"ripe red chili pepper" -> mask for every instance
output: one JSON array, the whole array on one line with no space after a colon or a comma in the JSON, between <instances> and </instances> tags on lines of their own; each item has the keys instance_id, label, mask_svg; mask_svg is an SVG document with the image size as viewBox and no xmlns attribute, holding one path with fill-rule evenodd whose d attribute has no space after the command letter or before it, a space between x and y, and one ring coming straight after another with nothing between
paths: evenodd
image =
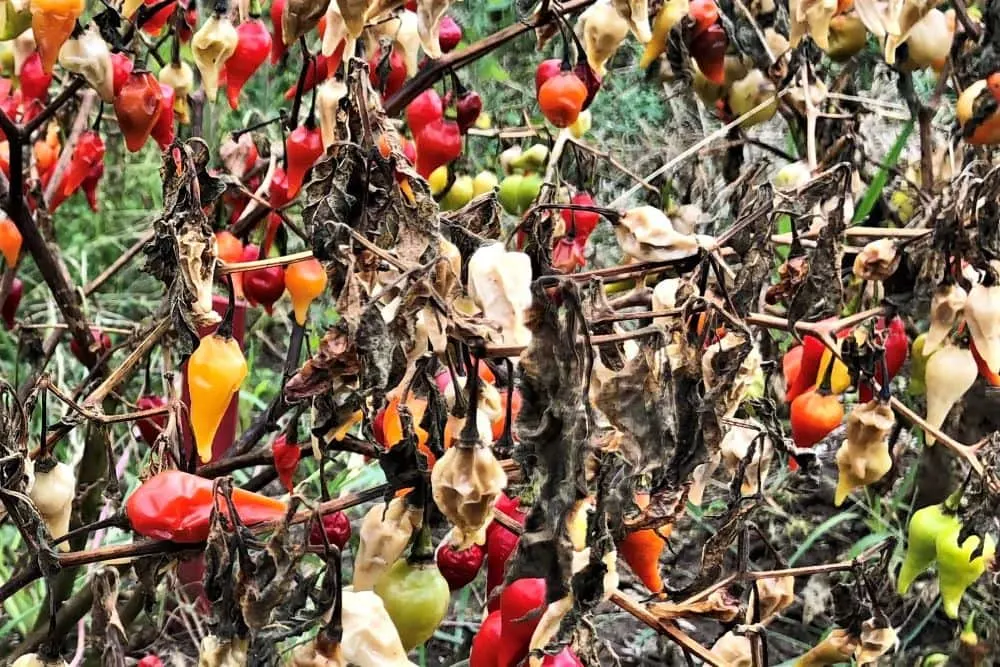
<instances>
[{"instance_id":1,"label":"ripe red chili pepper","mask_svg":"<svg viewBox=\"0 0 1000 667\"><path fill-rule=\"evenodd\" d=\"M475 580L485 560L485 550L482 546L474 544L467 549L458 550L446 542L442 542L437 551L435 556L438 567L452 591L459 590Z\"/></svg>"},{"instance_id":2,"label":"ripe red chili pepper","mask_svg":"<svg viewBox=\"0 0 1000 667\"><path fill-rule=\"evenodd\" d=\"M352 532L350 521L346 514L342 511L338 511L322 515L321 522L312 522L310 532L309 545L323 545L323 533L325 532L328 542L342 550L350 540Z\"/></svg>"},{"instance_id":3,"label":"ripe red chili pepper","mask_svg":"<svg viewBox=\"0 0 1000 667\"><path fill-rule=\"evenodd\" d=\"M816 384L821 362L826 348L819 339L811 335L803 336L803 342L801 346L800 358L797 369L793 368L794 357L789 362L790 367L786 376L786 399L789 403ZM792 352L790 349L786 356Z\"/></svg>"},{"instance_id":4,"label":"ripe red chili pepper","mask_svg":"<svg viewBox=\"0 0 1000 667\"><path fill-rule=\"evenodd\" d=\"M213 493L213 480L176 470L165 470L146 480L126 501L126 514L134 530L145 537L182 543L197 543L206 540L209 533L212 508L217 506L221 512L228 514L228 508L224 500ZM232 494L233 505L244 524L250 525L282 519L287 509L285 502L234 487Z\"/></svg>"},{"instance_id":5,"label":"ripe red chili pepper","mask_svg":"<svg viewBox=\"0 0 1000 667\"><path fill-rule=\"evenodd\" d=\"M429 88L416 97L406 108L406 120L411 132L416 136L426 125L443 118L444 110L443 101L435 89Z\"/></svg>"},{"instance_id":6,"label":"ripe red chili pepper","mask_svg":"<svg viewBox=\"0 0 1000 667\"><path fill-rule=\"evenodd\" d=\"M268 315L272 313L273 305L283 294L285 290L285 272L281 265L245 272L243 276L243 291L248 301L253 305L263 305ZM244 261L254 261L262 256L258 247L253 244L248 244L244 249L243 257Z\"/></svg>"},{"instance_id":7,"label":"ripe red chili pepper","mask_svg":"<svg viewBox=\"0 0 1000 667\"><path fill-rule=\"evenodd\" d=\"M292 132L286 140L286 149L287 163L286 167L288 195L292 199L299 193L307 172L323 154L322 135L311 112L306 121Z\"/></svg>"},{"instance_id":8,"label":"ripe red chili pepper","mask_svg":"<svg viewBox=\"0 0 1000 667\"><path fill-rule=\"evenodd\" d=\"M25 101L45 99L53 77L51 73L46 73L43 69L41 58L37 51L30 54L22 65L19 81L23 97Z\"/></svg>"},{"instance_id":9,"label":"ripe red chili pepper","mask_svg":"<svg viewBox=\"0 0 1000 667\"><path fill-rule=\"evenodd\" d=\"M268 57L272 47L271 36L263 22L258 18L260 9L259 2L251 4L250 19L240 24L237 28L238 40L236 49L226 63L227 75L227 95L230 106L235 110L238 106L240 93L243 87Z\"/></svg>"},{"instance_id":10,"label":"ripe red chili pepper","mask_svg":"<svg viewBox=\"0 0 1000 667\"><path fill-rule=\"evenodd\" d=\"M104 164L103 160L93 165L90 173L83 182L81 187L84 192L89 205L92 211L96 213L99 209L98 194L99 184L104 172Z\"/></svg>"},{"instance_id":11,"label":"ripe red chili pepper","mask_svg":"<svg viewBox=\"0 0 1000 667\"><path fill-rule=\"evenodd\" d=\"M113 89L116 96L120 94L121 90L124 86L132 72L134 65L131 59L124 53L119 52L112 54L113 80Z\"/></svg>"},{"instance_id":12,"label":"ripe red chili pepper","mask_svg":"<svg viewBox=\"0 0 1000 667\"><path fill-rule=\"evenodd\" d=\"M149 137L161 113L162 101L162 93L158 80L149 71L133 71L114 100L114 108L129 151L136 152L141 149Z\"/></svg>"},{"instance_id":13,"label":"ripe red chili pepper","mask_svg":"<svg viewBox=\"0 0 1000 667\"><path fill-rule=\"evenodd\" d=\"M103 163L105 152L105 145L99 133L93 130L85 130L80 136L75 147L68 166L64 174L62 184L62 193L64 197L69 197L80 187L90 174L95 164Z\"/></svg>"},{"instance_id":14,"label":"ripe red chili pepper","mask_svg":"<svg viewBox=\"0 0 1000 667\"><path fill-rule=\"evenodd\" d=\"M108 334L95 327L91 327L91 333L96 346L92 345L92 348L96 347L95 357L99 357L111 349L112 342ZM82 348L75 338L70 339L70 350L74 357L83 363L84 352Z\"/></svg>"},{"instance_id":15,"label":"ripe red chili pepper","mask_svg":"<svg viewBox=\"0 0 1000 667\"><path fill-rule=\"evenodd\" d=\"M261 256L267 256L269 253L279 230L283 223L281 216L273 212L268 217L268 221L262 244ZM284 272L282 272L282 285L284 285ZM272 196L272 204L274 200Z\"/></svg>"},{"instance_id":16,"label":"ripe red chili pepper","mask_svg":"<svg viewBox=\"0 0 1000 667\"><path fill-rule=\"evenodd\" d=\"M383 57L382 49L378 48L369 61L369 75L372 86L381 92L384 98L392 97L405 83L407 73L404 59L398 49L392 49L386 65L382 63ZM387 64L388 70L384 83L381 79L381 71Z\"/></svg>"},{"instance_id":17,"label":"ripe red chili pepper","mask_svg":"<svg viewBox=\"0 0 1000 667\"><path fill-rule=\"evenodd\" d=\"M439 45L442 53L448 53L458 46L461 41L463 34L461 26L450 16L445 15L441 20L439 24Z\"/></svg>"},{"instance_id":18,"label":"ripe red chili pepper","mask_svg":"<svg viewBox=\"0 0 1000 667\"><path fill-rule=\"evenodd\" d=\"M884 318L880 318L875 329L884 333L885 337L884 344L885 364L887 368L890 381L894 378L905 362L909 349L909 341L907 337L903 320L898 316L891 319L886 328ZM862 382L859 388L859 399L860 403L866 403L874 398L872 388L868 382ZM875 378L879 385L883 383L881 364L876 364Z\"/></svg>"},{"instance_id":19,"label":"ripe red chili pepper","mask_svg":"<svg viewBox=\"0 0 1000 667\"><path fill-rule=\"evenodd\" d=\"M303 93L310 91L320 83L326 80L331 72L336 71L337 67L330 68L330 59L318 53L314 58L310 60L307 66L307 70L303 85ZM298 86L297 82L291 86L285 93L285 100L294 100Z\"/></svg>"},{"instance_id":20,"label":"ripe red chili pepper","mask_svg":"<svg viewBox=\"0 0 1000 667\"><path fill-rule=\"evenodd\" d=\"M837 396L829 392L829 378L826 377L820 387L805 392L793 401L790 408L791 431L796 445L803 447L813 447L843 422L844 410Z\"/></svg>"},{"instance_id":21,"label":"ripe red chili pepper","mask_svg":"<svg viewBox=\"0 0 1000 667\"><path fill-rule=\"evenodd\" d=\"M416 170L422 177L427 178L436 169L458 158L461 153L462 146L461 133L457 123L449 120L440 119L426 125L415 137L416 148L417 152Z\"/></svg>"},{"instance_id":22,"label":"ripe red chili pepper","mask_svg":"<svg viewBox=\"0 0 1000 667\"><path fill-rule=\"evenodd\" d=\"M193 1L185 10L183 14L183 20L180 26L178 26L178 36L181 42L186 44L191 40L195 28L198 24L198 9Z\"/></svg>"},{"instance_id":23,"label":"ripe red chili pepper","mask_svg":"<svg viewBox=\"0 0 1000 667\"><path fill-rule=\"evenodd\" d=\"M564 221L567 234L587 239L600 222L600 214L590 211L562 210L561 215ZM595 207L595 201L589 193L581 191L573 195L570 201L571 205Z\"/></svg>"},{"instance_id":24,"label":"ripe red chili pepper","mask_svg":"<svg viewBox=\"0 0 1000 667\"><path fill-rule=\"evenodd\" d=\"M482 110L483 106L482 100L479 94L474 91L467 91L458 98L456 105L456 121L462 134L465 134L468 130L477 120Z\"/></svg>"},{"instance_id":25,"label":"ripe red chili pepper","mask_svg":"<svg viewBox=\"0 0 1000 667\"><path fill-rule=\"evenodd\" d=\"M714 83L722 86L725 82L725 56L728 46L727 36L721 24L716 23L707 26L701 33L696 31L696 35L692 38L689 48L691 54L705 78Z\"/></svg>"},{"instance_id":26,"label":"ripe red chili pepper","mask_svg":"<svg viewBox=\"0 0 1000 667\"><path fill-rule=\"evenodd\" d=\"M545 580L541 578L524 578L512 582L503 589L500 596L501 630L497 667L515 667L527 654L532 635L540 620L544 609L546 594Z\"/></svg>"},{"instance_id":27,"label":"ripe red chili pepper","mask_svg":"<svg viewBox=\"0 0 1000 667\"><path fill-rule=\"evenodd\" d=\"M553 655L547 655L542 662L542 667L585 667L570 647L565 647L560 653Z\"/></svg>"},{"instance_id":28,"label":"ripe red chili pepper","mask_svg":"<svg viewBox=\"0 0 1000 667\"><path fill-rule=\"evenodd\" d=\"M284 43L283 34L282 21L281 17L287 0L273 0L269 12L272 25L273 35L271 42L271 64L277 64L284 54L287 48Z\"/></svg>"},{"instance_id":29,"label":"ripe red chili pepper","mask_svg":"<svg viewBox=\"0 0 1000 667\"><path fill-rule=\"evenodd\" d=\"M163 667L163 663L161 659L154 654L148 654L138 661L137 667Z\"/></svg>"},{"instance_id":30,"label":"ripe red chili pepper","mask_svg":"<svg viewBox=\"0 0 1000 667\"><path fill-rule=\"evenodd\" d=\"M561 73L562 69L562 61L558 58L543 60L536 69L535 77L536 97L540 90L543 84L553 77Z\"/></svg>"},{"instance_id":31,"label":"ripe red chili pepper","mask_svg":"<svg viewBox=\"0 0 1000 667\"><path fill-rule=\"evenodd\" d=\"M282 167L277 167L273 174L269 190L269 202L272 208L279 209L288 203L291 199L288 193L288 179L285 171ZM270 246L266 242L264 246L265 252L269 252Z\"/></svg>"},{"instance_id":32,"label":"ripe red chili pepper","mask_svg":"<svg viewBox=\"0 0 1000 667\"><path fill-rule=\"evenodd\" d=\"M272 441L272 453L274 461L274 467L283 486L291 493L294 488L294 474L297 468L301 455L301 448L295 443L289 443L286 434L282 432Z\"/></svg>"},{"instance_id":33,"label":"ripe red chili pepper","mask_svg":"<svg viewBox=\"0 0 1000 667\"><path fill-rule=\"evenodd\" d=\"M588 96L588 88L580 78L572 71L563 70L543 83L537 94L539 106L544 116L556 127L565 128L572 124L578 117Z\"/></svg>"},{"instance_id":34,"label":"ripe red chili pepper","mask_svg":"<svg viewBox=\"0 0 1000 667\"><path fill-rule=\"evenodd\" d=\"M160 83L161 95L160 113L151 131L151 135L160 147L161 149L165 149L175 140L175 125L174 121L175 113L174 107L175 101L175 91L173 87L166 84Z\"/></svg>"},{"instance_id":35,"label":"ripe red chili pepper","mask_svg":"<svg viewBox=\"0 0 1000 667\"><path fill-rule=\"evenodd\" d=\"M506 564L516 548L520 537L494 520L487 528L487 587L488 607L491 611L499 608L499 597L491 595L495 588L504 582ZM496 504L496 508L519 523L523 526L526 516L519 508L519 498L512 499L502 493Z\"/></svg>"},{"instance_id":36,"label":"ripe red chili pepper","mask_svg":"<svg viewBox=\"0 0 1000 667\"><path fill-rule=\"evenodd\" d=\"M563 273L570 273L586 265L585 247L587 238L579 237L562 236L553 246L551 259L552 267Z\"/></svg>"},{"instance_id":37,"label":"ripe red chili pepper","mask_svg":"<svg viewBox=\"0 0 1000 667\"><path fill-rule=\"evenodd\" d=\"M152 445L156 439L166 426L167 420L167 415L163 414L137 420L136 425L143 442ZM137 410L141 411L165 406L168 403L164 397L153 394L146 394L139 397L136 404Z\"/></svg>"},{"instance_id":38,"label":"ripe red chili pepper","mask_svg":"<svg viewBox=\"0 0 1000 667\"><path fill-rule=\"evenodd\" d=\"M23 295L23 282L19 279L15 277L12 283L11 288L7 296L0 309L0 315L3 319L7 330L12 330L15 325L15 318L18 307Z\"/></svg>"},{"instance_id":39,"label":"ripe red chili pepper","mask_svg":"<svg viewBox=\"0 0 1000 667\"><path fill-rule=\"evenodd\" d=\"M173 2L164 7L157 12L143 23L142 30L148 34L153 35L157 35L174 13L177 3ZM145 5L152 7L159 3L161 0L144 0Z\"/></svg>"},{"instance_id":40,"label":"ripe red chili pepper","mask_svg":"<svg viewBox=\"0 0 1000 667\"><path fill-rule=\"evenodd\" d=\"M500 610L490 612L473 639L469 660L469 667L496 667L499 650L501 628L502 622Z\"/></svg>"}]
</instances>

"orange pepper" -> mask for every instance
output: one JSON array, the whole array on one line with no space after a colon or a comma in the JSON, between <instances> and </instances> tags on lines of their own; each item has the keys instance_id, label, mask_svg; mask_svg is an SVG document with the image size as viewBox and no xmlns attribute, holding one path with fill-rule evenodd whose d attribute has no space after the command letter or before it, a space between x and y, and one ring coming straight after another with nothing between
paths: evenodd
<instances>
[{"instance_id":1,"label":"orange pepper","mask_svg":"<svg viewBox=\"0 0 1000 667\"><path fill-rule=\"evenodd\" d=\"M651 592L657 593L663 590L663 582L660 573L659 560L666 543L662 537L653 529L642 529L628 534L619 545L618 549L623 559L642 582Z\"/></svg>"},{"instance_id":2,"label":"orange pepper","mask_svg":"<svg viewBox=\"0 0 1000 667\"><path fill-rule=\"evenodd\" d=\"M0 251L3 255L7 264L8 268L13 268L16 264L22 245L22 235L12 220L8 218L4 218L0 220Z\"/></svg>"},{"instance_id":3,"label":"orange pepper","mask_svg":"<svg viewBox=\"0 0 1000 667\"><path fill-rule=\"evenodd\" d=\"M48 74L52 72L62 46L69 38L77 20L82 14L85 7L85 0L31 0L32 26L34 36L42 62L44 72Z\"/></svg>"},{"instance_id":4,"label":"orange pepper","mask_svg":"<svg viewBox=\"0 0 1000 667\"><path fill-rule=\"evenodd\" d=\"M311 258L307 260L291 264L286 268L285 277L285 284L292 301L296 321L300 326L304 326L311 303L325 291L328 279L325 268L317 259Z\"/></svg>"}]
</instances>

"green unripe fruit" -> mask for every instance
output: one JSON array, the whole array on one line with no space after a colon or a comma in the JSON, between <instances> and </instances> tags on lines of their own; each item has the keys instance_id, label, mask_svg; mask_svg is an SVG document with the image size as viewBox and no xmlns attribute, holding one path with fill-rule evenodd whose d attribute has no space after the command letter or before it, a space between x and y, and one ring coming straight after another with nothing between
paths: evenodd
<instances>
[{"instance_id":1,"label":"green unripe fruit","mask_svg":"<svg viewBox=\"0 0 1000 667\"><path fill-rule=\"evenodd\" d=\"M519 174L512 174L504 178L499 185L498 198L503 209L508 213L512 215L520 215L521 211L520 206L520 194L521 185L525 177Z\"/></svg>"}]
</instances>

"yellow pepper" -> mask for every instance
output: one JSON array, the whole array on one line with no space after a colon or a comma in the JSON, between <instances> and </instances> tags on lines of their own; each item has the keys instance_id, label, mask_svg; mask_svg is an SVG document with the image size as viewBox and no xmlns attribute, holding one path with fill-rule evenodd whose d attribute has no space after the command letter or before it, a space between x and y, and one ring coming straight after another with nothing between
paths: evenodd
<instances>
[{"instance_id":1,"label":"yellow pepper","mask_svg":"<svg viewBox=\"0 0 1000 667\"><path fill-rule=\"evenodd\" d=\"M58 57L60 49L69 38L78 19L83 12L85 5L84 0L31 0L32 28L34 36L45 73L51 73Z\"/></svg>"},{"instance_id":2,"label":"yellow pepper","mask_svg":"<svg viewBox=\"0 0 1000 667\"><path fill-rule=\"evenodd\" d=\"M850 373L846 365L838 359L834 363L831 375L831 390L833 394L841 394L848 390L851 386L851 380ZM833 358L833 354L830 349L826 349L822 356L817 377L824 377L827 369Z\"/></svg>"}]
</instances>

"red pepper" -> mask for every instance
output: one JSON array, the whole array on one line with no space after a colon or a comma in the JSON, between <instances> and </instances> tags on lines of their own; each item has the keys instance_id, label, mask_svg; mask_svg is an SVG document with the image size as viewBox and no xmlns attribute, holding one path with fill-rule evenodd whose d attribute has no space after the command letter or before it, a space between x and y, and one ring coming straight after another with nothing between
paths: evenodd
<instances>
[{"instance_id":1,"label":"red pepper","mask_svg":"<svg viewBox=\"0 0 1000 667\"><path fill-rule=\"evenodd\" d=\"M326 80L332 71L336 71L336 67L330 69L330 59L320 54L319 54L309 61L303 85L303 93L310 91L320 83ZM291 86L285 93L285 100L294 100L298 86L297 82ZM336 57L335 53L332 57Z\"/></svg>"},{"instance_id":2,"label":"red pepper","mask_svg":"<svg viewBox=\"0 0 1000 667\"><path fill-rule=\"evenodd\" d=\"M114 108L129 151L136 152L141 149L149 137L161 113L162 101L162 92L158 81L149 71L133 71L114 100Z\"/></svg>"},{"instance_id":3,"label":"red pepper","mask_svg":"<svg viewBox=\"0 0 1000 667\"><path fill-rule=\"evenodd\" d=\"M500 610L495 610L490 613L480 627L478 632L473 639L469 660L469 667L496 667L499 651L502 620Z\"/></svg>"},{"instance_id":4,"label":"red pepper","mask_svg":"<svg viewBox=\"0 0 1000 667\"><path fill-rule=\"evenodd\" d=\"M231 108L235 110L238 106L240 93L245 84L265 61L271 51L272 45L271 36L263 22L258 17L259 5L256 1L251 7L250 20L241 23L237 28L238 40L236 48L232 55L226 62L227 76L227 95Z\"/></svg>"},{"instance_id":5,"label":"red pepper","mask_svg":"<svg viewBox=\"0 0 1000 667\"><path fill-rule=\"evenodd\" d=\"M37 51L30 54L22 65L19 81L24 101L43 100L47 97L48 90L52 80L52 74L44 71L40 55Z\"/></svg>"},{"instance_id":6,"label":"red pepper","mask_svg":"<svg viewBox=\"0 0 1000 667\"><path fill-rule=\"evenodd\" d=\"M446 15L441 20L439 24L439 45L442 53L448 53L458 46L462 38L463 34L461 26L451 17Z\"/></svg>"},{"instance_id":7,"label":"red pepper","mask_svg":"<svg viewBox=\"0 0 1000 667\"><path fill-rule=\"evenodd\" d=\"M162 414L145 418L137 421L136 425L143 442L152 445L156 439L166 426L167 420L167 414ZM153 394L145 394L140 397L136 404L137 410L141 411L165 406L168 403L164 397Z\"/></svg>"},{"instance_id":8,"label":"red pepper","mask_svg":"<svg viewBox=\"0 0 1000 667\"><path fill-rule=\"evenodd\" d=\"M905 362L909 349L909 341L906 334L904 321L896 315L889 323L888 327L885 326L884 318L879 318L876 327L876 331L881 331L885 334L884 349L886 366L888 371L889 381L899 372ZM866 403L874 398L871 385L866 382L862 382L859 388L859 399L860 403ZM876 365L875 379L879 384L883 383L881 365Z\"/></svg>"},{"instance_id":9,"label":"red pepper","mask_svg":"<svg viewBox=\"0 0 1000 667\"><path fill-rule=\"evenodd\" d=\"M388 71L385 82L381 81L381 73L383 54L380 47L374 53L369 62L369 75L372 86L381 92L384 98L392 97L405 83L407 73L404 59L398 49L392 49L388 59Z\"/></svg>"},{"instance_id":10,"label":"red pepper","mask_svg":"<svg viewBox=\"0 0 1000 667\"><path fill-rule=\"evenodd\" d=\"M272 208L279 209L292 200L288 193L288 178L284 169L278 166L274 171L269 189L269 202ZM265 241L264 248L265 252L270 252L270 244Z\"/></svg>"},{"instance_id":11,"label":"red pepper","mask_svg":"<svg viewBox=\"0 0 1000 667\"><path fill-rule=\"evenodd\" d=\"M826 349L822 342L814 336L808 335L803 337L803 341L801 356L797 371L794 375L791 375L791 367L786 377L786 399L789 403L816 384L823 355Z\"/></svg>"},{"instance_id":12,"label":"red pepper","mask_svg":"<svg viewBox=\"0 0 1000 667\"><path fill-rule=\"evenodd\" d=\"M138 661L137 667L163 667L163 662L157 655L153 654L148 654Z\"/></svg>"},{"instance_id":13,"label":"red pepper","mask_svg":"<svg viewBox=\"0 0 1000 667\"><path fill-rule=\"evenodd\" d=\"M91 173L96 164L103 163L105 152L105 145L99 133L93 130L85 130L80 136L75 147L68 166L63 177L61 190L64 197L69 197L79 188Z\"/></svg>"},{"instance_id":14,"label":"red pepper","mask_svg":"<svg viewBox=\"0 0 1000 667\"><path fill-rule=\"evenodd\" d=\"M297 444L288 442L286 434L282 433L275 438L272 443L272 452L275 469L282 484L291 493L294 489L294 474L297 468L301 455L301 449Z\"/></svg>"},{"instance_id":15,"label":"red pepper","mask_svg":"<svg viewBox=\"0 0 1000 667\"><path fill-rule=\"evenodd\" d=\"M93 165L90 173L81 185L89 205L92 211L95 212L99 211L98 192L99 182L103 175L104 171L104 164L103 160Z\"/></svg>"},{"instance_id":16,"label":"red pepper","mask_svg":"<svg viewBox=\"0 0 1000 667\"><path fill-rule=\"evenodd\" d=\"M416 97L406 108L406 120L411 132L415 136L427 125L442 118L444 114L444 106L441 97L433 88L429 88Z\"/></svg>"},{"instance_id":17,"label":"red pepper","mask_svg":"<svg viewBox=\"0 0 1000 667\"><path fill-rule=\"evenodd\" d=\"M558 58L543 60L538 66L535 75L536 97L544 83L562 71L561 68L562 61Z\"/></svg>"},{"instance_id":18,"label":"red pepper","mask_svg":"<svg viewBox=\"0 0 1000 667\"><path fill-rule=\"evenodd\" d=\"M285 280L284 269L281 265L244 272L242 281L245 298L253 305L264 305L266 312L271 315L274 303L281 298L285 290ZM262 257L259 248L253 244L249 244L244 248L243 261L253 261Z\"/></svg>"},{"instance_id":19,"label":"red pepper","mask_svg":"<svg viewBox=\"0 0 1000 667\"><path fill-rule=\"evenodd\" d=\"M119 95L132 72L134 66L132 61L125 53L112 53L113 79L113 88L115 96Z\"/></svg>"},{"instance_id":20,"label":"red pepper","mask_svg":"<svg viewBox=\"0 0 1000 667\"><path fill-rule=\"evenodd\" d=\"M108 334L95 327L91 327L91 334L95 343L90 347L95 350L95 356L99 357L111 349L112 342ZM70 350L73 356L83 363L83 350L75 338L70 339Z\"/></svg>"},{"instance_id":21,"label":"red pepper","mask_svg":"<svg viewBox=\"0 0 1000 667\"><path fill-rule=\"evenodd\" d=\"M273 36L271 42L271 64L277 64L284 54L287 48L284 43L281 17L287 0L273 0L269 11L273 32Z\"/></svg>"},{"instance_id":22,"label":"red pepper","mask_svg":"<svg viewBox=\"0 0 1000 667\"><path fill-rule=\"evenodd\" d=\"M559 653L555 655L547 655L542 662L542 667L584 667L584 665L570 647L566 647Z\"/></svg>"},{"instance_id":23,"label":"red pepper","mask_svg":"<svg viewBox=\"0 0 1000 667\"><path fill-rule=\"evenodd\" d=\"M552 250L552 267L563 273L570 273L586 265L585 247L587 240L583 237L562 236L557 241Z\"/></svg>"},{"instance_id":24,"label":"red pepper","mask_svg":"<svg viewBox=\"0 0 1000 667\"><path fill-rule=\"evenodd\" d=\"M15 325L15 318L17 310L23 294L23 282L19 279L14 277L11 288L6 299L3 303L0 309L0 315L3 319L7 330L12 330Z\"/></svg>"},{"instance_id":25,"label":"red pepper","mask_svg":"<svg viewBox=\"0 0 1000 667\"><path fill-rule=\"evenodd\" d=\"M293 198L299 193L307 172L323 154L323 148L321 132L315 122L314 116L311 112L306 121L292 132L286 141L288 197Z\"/></svg>"},{"instance_id":26,"label":"red pepper","mask_svg":"<svg viewBox=\"0 0 1000 667\"><path fill-rule=\"evenodd\" d=\"M435 556L438 568L448 583L450 590L454 591L463 588L474 580L478 574L485 560L485 551L482 546L474 544L467 549L457 550L446 542L442 542L437 551Z\"/></svg>"},{"instance_id":27,"label":"red pepper","mask_svg":"<svg viewBox=\"0 0 1000 667\"><path fill-rule=\"evenodd\" d=\"M177 3L173 2L159 10L142 25L142 30L148 34L155 35L159 33L174 13ZM145 0L145 5L150 7L154 6L160 2L160 0Z\"/></svg>"},{"instance_id":28,"label":"red pepper","mask_svg":"<svg viewBox=\"0 0 1000 667\"><path fill-rule=\"evenodd\" d=\"M561 216L564 221L567 234L587 239L600 222L600 214L590 211L561 210ZM570 203L577 206L595 206L595 201L589 193L580 191L572 196Z\"/></svg>"},{"instance_id":29,"label":"red pepper","mask_svg":"<svg viewBox=\"0 0 1000 667\"><path fill-rule=\"evenodd\" d=\"M193 35L194 29L198 24L198 9L193 1L184 11L183 16L183 20L180 26L178 26L178 35L181 42L186 44L190 41Z\"/></svg>"},{"instance_id":30,"label":"red pepper","mask_svg":"<svg viewBox=\"0 0 1000 667\"><path fill-rule=\"evenodd\" d=\"M544 609L546 594L545 580L541 578L526 578L514 581L504 588L500 596L501 630L497 667L515 667L527 654L532 635L540 620Z\"/></svg>"},{"instance_id":31,"label":"red pepper","mask_svg":"<svg viewBox=\"0 0 1000 667\"><path fill-rule=\"evenodd\" d=\"M174 121L175 113L174 107L175 99L175 91L173 87L166 84L160 83L161 97L160 112L158 118L151 131L151 135L158 144L161 149L166 149L175 140L175 125Z\"/></svg>"},{"instance_id":32,"label":"red pepper","mask_svg":"<svg viewBox=\"0 0 1000 667\"><path fill-rule=\"evenodd\" d=\"M465 91L459 98L456 104L456 121L462 134L465 134L472 126L478 118L482 110L483 106L482 100L479 94L474 91Z\"/></svg>"},{"instance_id":33,"label":"red pepper","mask_svg":"<svg viewBox=\"0 0 1000 667\"><path fill-rule=\"evenodd\" d=\"M168 540L179 543L196 543L205 541L209 534L212 509L217 506L220 511L228 515L228 509L224 500L213 493L214 480L175 470L166 470L146 480L126 501L126 514L136 532L151 539ZM287 510L285 503L273 498L235 488L232 493L233 504L241 520L247 525L282 519Z\"/></svg>"},{"instance_id":34,"label":"red pepper","mask_svg":"<svg viewBox=\"0 0 1000 667\"><path fill-rule=\"evenodd\" d=\"M489 597L494 589L504 582L506 564L516 548L520 537L494 520L487 528L487 596L489 600L488 609L492 611L499 608L499 597ZM512 499L501 493L495 508L519 522L523 526L526 516L519 508L519 498Z\"/></svg>"},{"instance_id":35,"label":"red pepper","mask_svg":"<svg viewBox=\"0 0 1000 667\"><path fill-rule=\"evenodd\" d=\"M313 522L310 530L309 545L314 546L323 546L323 532L330 544L342 550L347 544L350 539L352 532L350 521L346 514L341 510L323 515L320 522Z\"/></svg>"},{"instance_id":36,"label":"red pepper","mask_svg":"<svg viewBox=\"0 0 1000 667\"><path fill-rule=\"evenodd\" d=\"M728 40L723 27L718 24L712 24L707 27L704 32L693 38L689 47L692 55L705 78L714 83L720 85L725 84L725 54L728 48Z\"/></svg>"},{"instance_id":37,"label":"red pepper","mask_svg":"<svg viewBox=\"0 0 1000 667\"><path fill-rule=\"evenodd\" d=\"M427 178L438 167L445 165L459 157L462 147L461 134L457 123L449 120L440 119L426 125L415 137L417 153L416 170L422 177Z\"/></svg>"}]
</instances>

